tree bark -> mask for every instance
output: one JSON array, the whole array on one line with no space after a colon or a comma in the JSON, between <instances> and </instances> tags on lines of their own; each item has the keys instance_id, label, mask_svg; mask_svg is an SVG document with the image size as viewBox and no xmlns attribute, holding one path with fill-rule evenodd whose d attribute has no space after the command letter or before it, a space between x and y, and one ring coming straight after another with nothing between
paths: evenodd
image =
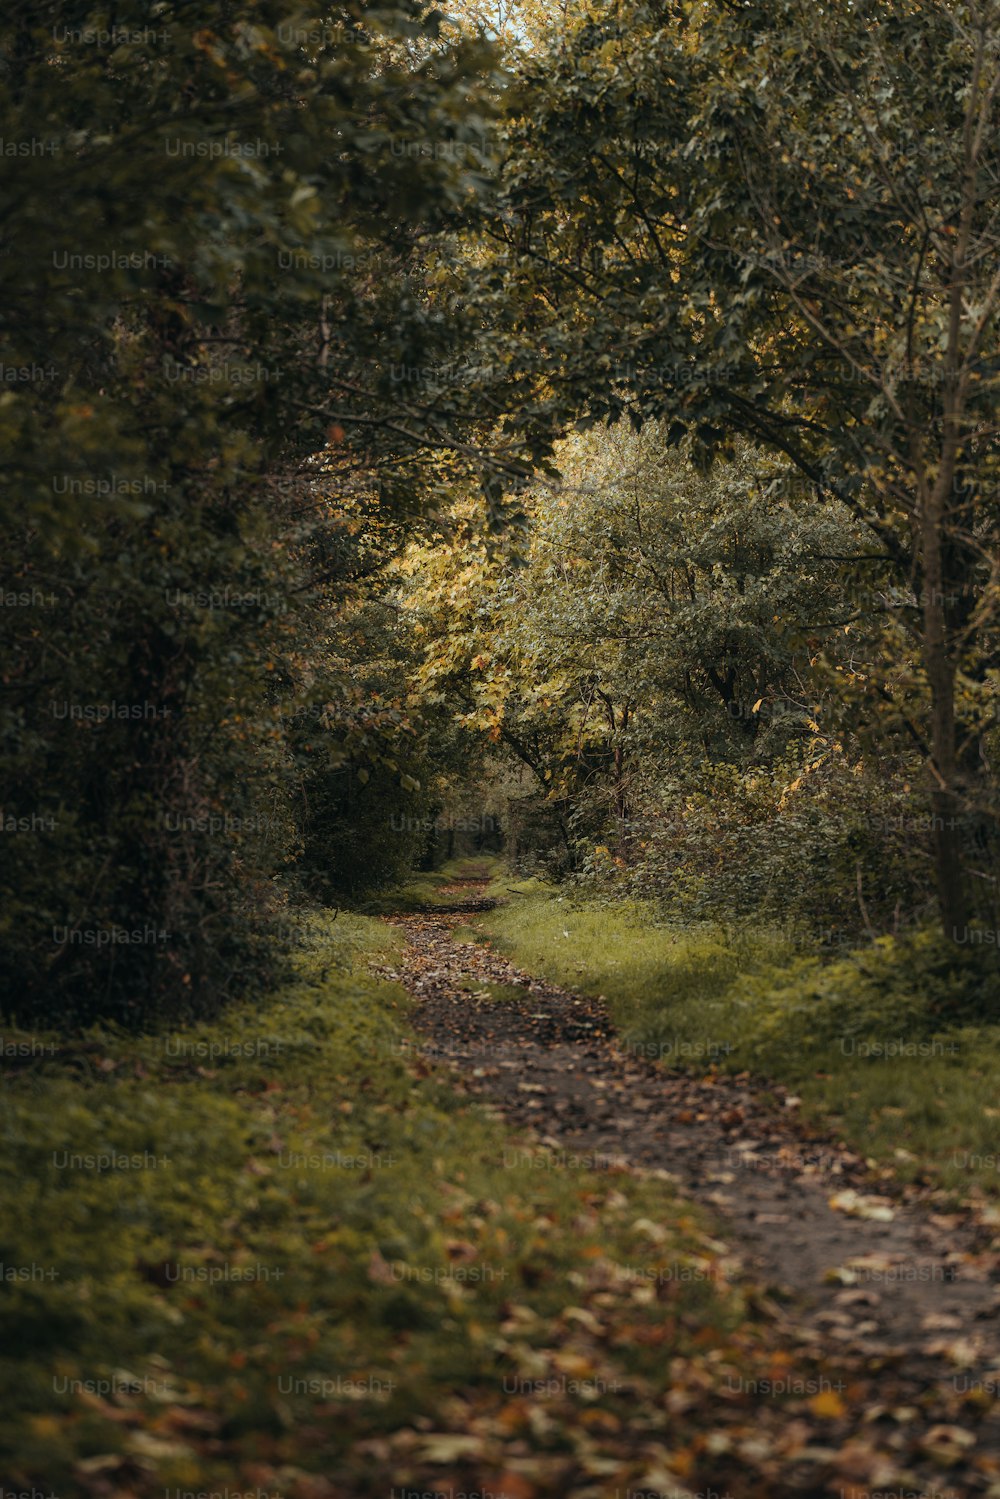
<instances>
[{"instance_id":1,"label":"tree bark","mask_svg":"<svg viewBox=\"0 0 1000 1499\"><path fill-rule=\"evenodd\" d=\"M955 670L949 639L943 559L944 525L942 486L939 482L925 492L921 516L921 546L923 569L923 654L931 701L930 745L932 754L931 771L936 781L931 797L935 874L941 920L945 935L954 941L966 941L968 914L962 855L962 800L958 788L957 741L955 711Z\"/></svg>"}]
</instances>

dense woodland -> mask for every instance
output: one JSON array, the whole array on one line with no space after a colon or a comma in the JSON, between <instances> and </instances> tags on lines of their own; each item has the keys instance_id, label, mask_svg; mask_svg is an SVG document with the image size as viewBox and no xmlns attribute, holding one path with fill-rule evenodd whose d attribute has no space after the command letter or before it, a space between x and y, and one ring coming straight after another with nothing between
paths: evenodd
<instances>
[{"instance_id":1,"label":"dense woodland","mask_svg":"<svg viewBox=\"0 0 1000 1499\"><path fill-rule=\"evenodd\" d=\"M527 978L482 953L463 971L440 930L418 925L458 867L503 907L486 934L549 983L577 985L648 1058L678 1049L769 1079L852 1156L837 1211L888 1224L894 1209L856 1195L867 1168L921 1192L995 1197L1000 914L1000 0L455 0L346 0L312 15L281 0L6 0L0 20L0 443L3 453L0 727L0 1096L11 1163L0 1168L0 1266L49 1265L58 1285L10 1289L0 1363L24 1425L10 1491L54 1479L60 1496L135 1499L229 1478L282 1499L382 1496L401 1474L428 1492L550 1499L681 1493L667 1482L730 1483L729 1497L929 1492L928 1469L973 1462L964 1411L902 1381L883 1397L858 1363L851 1395L785 1408L745 1404L745 1449L718 1434L719 1359L761 1371L776 1304L728 1287L727 1255L701 1219L663 1208L664 1182L504 1173L486 1123L404 1056L402 991L507 1000ZM634 1346L642 1461L613 1403L581 1425L571 1400L547 1428L500 1400L496 1362L590 1360L606 1313L613 1347ZM635 1238L705 1267L670 1312L586 1298L595 1256L636 1253ZM170 1290L170 1257L280 1253L292 1279L217 1313ZM273 1369L297 1369L306 1349L329 1378L381 1358L404 1390L394 1417L276 1396ZM392 1287L394 1254L460 1262L489 1236L518 1284L473 1298ZM157 1409L52 1402L59 1373L146 1367L150 1348L174 1372ZM80 1142L175 1158L122 1207L105 1176L67 1178L50 1164ZM830 1458L876 1427L771 1458L811 1422L890 1422L899 1428L871 1460ZM328 1150L331 1118L364 1177L277 1175L272 1155ZM857 1062L943 1031L954 1051L890 1075ZM746 1105L704 1102L663 1103L669 1119L721 1119L736 1140ZM271 1048L270 1063L190 1060L237 1032ZM952 1493L1000 1494L987 1460ZM689 1446L657 1447L664 1402ZM413 917L406 958L390 919ZM598 1011L566 1036L603 1035ZM816 1371L817 1341L787 1359ZM397 1146L405 1176L375 1169Z\"/></svg>"},{"instance_id":2,"label":"dense woodland","mask_svg":"<svg viewBox=\"0 0 1000 1499\"><path fill-rule=\"evenodd\" d=\"M203 1012L265 977L296 902L360 895L441 851L422 823L502 825L523 862L703 914L773 913L836 945L938 927L945 942L997 947L997 598L998 18L992 4L610 4L448 17L405 4L348 6L317 21L276 4L143 9L13 5L4 19L4 443L7 455L4 717L4 976L15 1014L59 1022Z\"/></svg>"}]
</instances>

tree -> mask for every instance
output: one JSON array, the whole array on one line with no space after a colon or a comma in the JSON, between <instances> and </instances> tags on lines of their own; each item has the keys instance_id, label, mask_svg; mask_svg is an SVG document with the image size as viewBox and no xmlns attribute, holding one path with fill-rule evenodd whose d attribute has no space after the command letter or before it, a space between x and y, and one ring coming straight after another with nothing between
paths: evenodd
<instances>
[{"instance_id":1,"label":"tree","mask_svg":"<svg viewBox=\"0 0 1000 1499\"><path fill-rule=\"evenodd\" d=\"M374 523L352 505L358 487L375 492L379 519L400 524L427 499L420 478L433 410L412 414L384 361L437 362L452 336L427 301L421 237L458 221L481 184L491 53L472 38L442 38L437 20L412 0L340 6L313 25L278 0L260 0L235 12L226 1L116 6L112 19L84 4L13 2L0 23L0 106L4 113L1 445L10 482L2 512L5 554L16 560L4 630L2 769L7 786L2 976L16 1014L72 1022L107 1014L133 1023L210 1006L266 975L264 938L300 840L290 725L323 688L323 634L366 549L351 526Z\"/></svg>"},{"instance_id":2,"label":"tree","mask_svg":"<svg viewBox=\"0 0 1000 1499\"><path fill-rule=\"evenodd\" d=\"M871 903L872 833L867 811L886 791L836 707L833 695L860 649L876 650L881 634L871 623L843 625L844 557L856 551L862 529L846 510L786 490L792 467L740 442L735 457L699 474L684 445L670 449L664 428L650 422L637 434L624 424L573 436L556 450L562 482L538 486L524 497L528 528L511 546L491 549L473 527L474 506L456 507L451 534L410 548L403 561L406 601L426 654L418 679L425 700L450 703L459 723L527 773L527 784L512 790L509 821L529 829L536 848L563 869L595 862L595 847L645 889L663 894L710 871L718 894L744 910L752 896L843 923L859 916L857 882L862 872L875 920L891 912L904 887L886 879L883 900ZM786 826L798 811L802 838L791 882ZM767 820L784 826L770 852ZM906 764L906 742L896 744L894 765ZM826 662L820 670L820 640L826 639ZM805 865L810 899L800 887Z\"/></svg>"},{"instance_id":3,"label":"tree","mask_svg":"<svg viewBox=\"0 0 1000 1499\"><path fill-rule=\"evenodd\" d=\"M816 9L794 0L765 0L745 6L621 2L559 34L558 46L529 57L507 138L501 208L487 229L506 268L505 300L493 308L493 337L535 350L539 381L524 422L555 431L573 417L666 419L675 442L687 432L707 457L739 432L785 455L817 493L847 506L870 537L855 558L908 590L905 625L919 657L914 702L891 702L923 749L935 830L938 896L944 928L961 938L969 916L970 867L994 908L997 802L984 766L983 723L992 713L996 664L998 311L1000 307L1000 9L994 0L954 5L935 0ZM891 672L871 670L873 699L892 699Z\"/></svg>"}]
</instances>

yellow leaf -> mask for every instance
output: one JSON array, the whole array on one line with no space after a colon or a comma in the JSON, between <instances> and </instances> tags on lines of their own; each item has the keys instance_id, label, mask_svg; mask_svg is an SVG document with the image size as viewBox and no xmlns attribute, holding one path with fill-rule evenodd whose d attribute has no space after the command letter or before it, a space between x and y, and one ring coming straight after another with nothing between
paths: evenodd
<instances>
[{"instance_id":1,"label":"yellow leaf","mask_svg":"<svg viewBox=\"0 0 1000 1499\"><path fill-rule=\"evenodd\" d=\"M832 1390L825 1390L810 1398L809 1405L812 1413L818 1417L825 1419L837 1419L844 1415L846 1409L844 1403L836 1392Z\"/></svg>"}]
</instances>

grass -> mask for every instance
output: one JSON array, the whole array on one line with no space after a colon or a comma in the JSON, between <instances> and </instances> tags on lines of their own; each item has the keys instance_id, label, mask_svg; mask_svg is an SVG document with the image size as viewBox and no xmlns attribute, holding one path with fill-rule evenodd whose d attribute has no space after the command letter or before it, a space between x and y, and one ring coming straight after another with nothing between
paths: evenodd
<instances>
[{"instance_id":1,"label":"grass","mask_svg":"<svg viewBox=\"0 0 1000 1499\"><path fill-rule=\"evenodd\" d=\"M507 881L507 903L482 918L478 929L523 967L570 988L605 997L625 1044L641 1054L689 1070L752 1071L796 1090L806 1116L840 1134L871 1160L906 1180L926 1180L962 1198L1000 1196L1000 1154L996 1121L1000 1118L1000 1026L987 1022L999 1010L995 967L975 952L955 952L925 933L900 943L887 940L832 961L808 950L792 933L749 927L730 929L665 923L654 908L635 902L590 904L534 883L518 894Z\"/></svg>"},{"instance_id":2,"label":"grass","mask_svg":"<svg viewBox=\"0 0 1000 1499\"><path fill-rule=\"evenodd\" d=\"M456 881L471 880L487 881L502 876L502 861L491 855L452 859L437 870L416 873L404 884L368 897L360 909L366 914L389 914L395 912L417 913L421 911L459 906L476 893L467 889L451 890Z\"/></svg>"},{"instance_id":3,"label":"grass","mask_svg":"<svg viewBox=\"0 0 1000 1499\"><path fill-rule=\"evenodd\" d=\"M241 1488L305 1499L336 1493L384 1496L398 1480L500 1490L501 1469L566 1464L576 1472L642 1478L646 1442L665 1460L657 1404L681 1367L701 1370L670 1436L680 1472L693 1431L716 1420L714 1386L755 1359L760 1333L738 1332L747 1309L726 1283L720 1245L663 1182L601 1171L544 1169L545 1154L515 1148L498 1123L410 1053L405 991L366 975L365 959L392 953L400 935L381 921L347 913L312 918L294 982L264 1006L236 1008L215 1024L139 1039L96 1029L72 1045L48 1036L6 1033L0 1111L6 1149L0 1173L0 1372L6 1393L0 1417L1 1469L12 1488L74 1494L162 1495L169 1488ZM555 1383L542 1420L535 1400L510 1396L513 1387ZM344 1490L316 1487L321 1474L337 1474Z\"/></svg>"}]
</instances>

